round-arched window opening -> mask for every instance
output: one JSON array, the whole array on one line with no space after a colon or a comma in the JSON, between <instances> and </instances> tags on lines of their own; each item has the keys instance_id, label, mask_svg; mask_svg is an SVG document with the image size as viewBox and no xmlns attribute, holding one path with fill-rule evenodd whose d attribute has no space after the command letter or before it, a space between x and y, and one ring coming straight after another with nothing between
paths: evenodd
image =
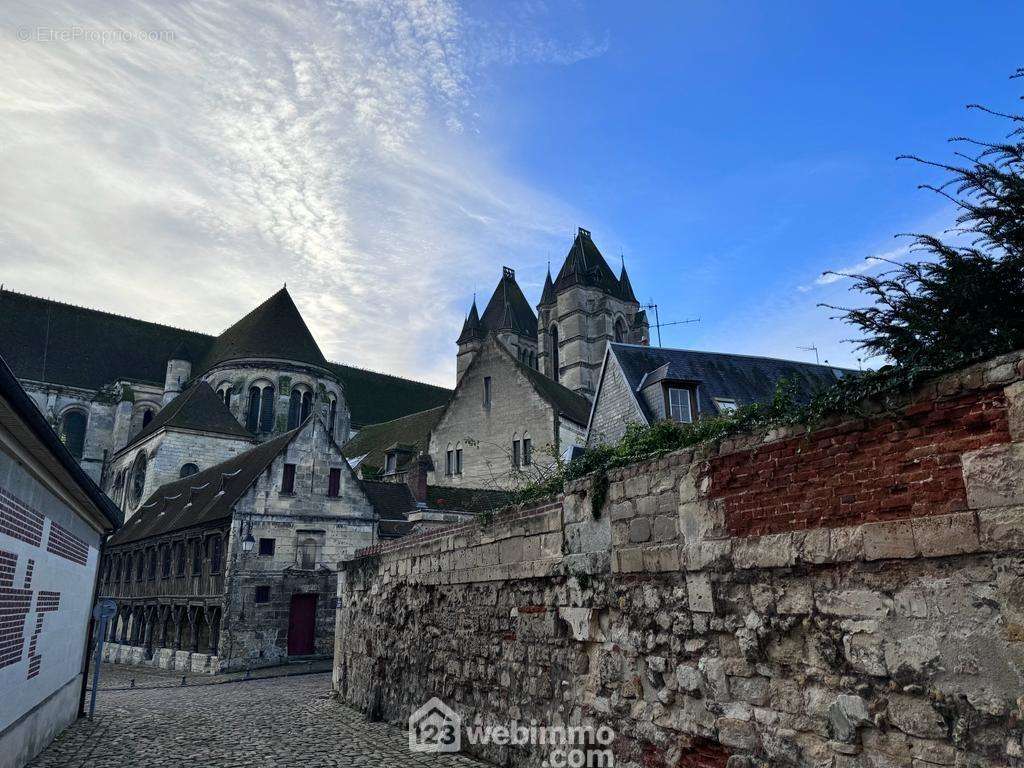
<instances>
[{"instance_id":1,"label":"round-arched window opening","mask_svg":"<svg viewBox=\"0 0 1024 768\"><path fill-rule=\"evenodd\" d=\"M60 438L75 458L81 459L83 454L87 421L86 415L78 410L71 410L64 415L61 422Z\"/></svg>"},{"instance_id":2,"label":"round-arched window opening","mask_svg":"<svg viewBox=\"0 0 1024 768\"><path fill-rule=\"evenodd\" d=\"M128 491L129 495L129 501L132 507L137 507L141 504L146 482L147 460L145 451L141 451L137 456L133 463L130 474L130 478Z\"/></svg>"},{"instance_id":3,"label":"round-arched window opening","mask_svg":"<svg viewBox=\"0 0 1024 768\"><path fill-rule=\"evenodd\" d=\"M185 464L181 467L179 477L184 478L195 474L199 471L199 467L194 463L189 462Z\"/></svg>"},{"instance_id":4,"label":"round-arched window opening","mask_svg":"<svg viewBox=\"0 0 1024 768\"><path fill-rule=\"evenodd\" d=\"M142 423L143 429L150 424L154 417L154 411L150 410L144 410L142 417Z\"/></svg>"}]
</instances>

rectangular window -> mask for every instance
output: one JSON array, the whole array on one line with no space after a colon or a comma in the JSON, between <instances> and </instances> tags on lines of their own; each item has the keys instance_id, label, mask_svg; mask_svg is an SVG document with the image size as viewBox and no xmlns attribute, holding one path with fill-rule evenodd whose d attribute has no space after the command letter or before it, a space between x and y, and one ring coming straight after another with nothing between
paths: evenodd
<instances>
[{"instance_id":1,"label":"rectangular window","mask_svg":"<svg viewBox=\"0 0 1024 768\"><path fill-rule=\"evenodd\" d=\"M463 467L462 456L463 453L461 447L455 450L455 475L461 475Z\"/></svg>"},{"instance_id":2,"label":"rectangular window","mask_svg":"<svg viewBox=\"0 0 1024 768\"><path fill-rule=\"evenodd\" d=\"M171 573L171 550L169 546L162 547L162 560L161 577L165 579L169 578Z\"/></svg>"},{"instance_id":3,"label":"rectangular window","mask_svg":"<svg viewBox=\"0 0 1024 768\"><path fill-rule=\"evenodd\" d=\"M297 465L285 463L284 465L281 490L282 493L290 494L294 493L295 469Z\"/></svg>"},{"instance_id":4,"label":"rectangular window","mask_svg":"<svg viewBox=\"0 0 1024 768\"><path fill-rule=\"evenodd\" d=\"M329 478L327 496L333 498L338 497L340 493L341 475L341 468L331 468L329 472Z\"/></svg>"},{"instance_id":5,"label":"rectangular window","mask_svg":"<svg viewBox=\"0 0 1024 768\"><path fill-rule=\"evenodd\" d=\"M221 565L222 545L222 541L220 536L214 536L209 542L210 552L209 550L210 564L210 569L211 573L219 573Z\"/></svg>"},{"instance_id":6,"label":"rectangular window","mask_svg":"<svg viewBox=\"0 0 1024 768\"><path fill-rule=\"evenodd\" d=\"M491 377L488 376L483 379L484 390L483 395L483 403L485 407L490 407L491 403Z\"/></svg>"},{"instance_id":7,"label":"rectangular window","mask_svg":"<svg viewBox=\"0 0 1024 768\"><path fill-rule=\"evenodd\" d=\"M186 565L186 559L185 542L180 542L175 544L177 551L177 562L176 575L181 576L185 575Z\"/></svg>"},{"instance_id":8,"label":"rectangular window","mask_svg":"<svg viewBox=\"0 0 1024 768\"><path fill-rule=\"evenodd\" d=\"M273 556L275 552L275 539L271 538L259 538L259 556Z\"/></svg>"},{"instance_id":9,"label":"rectangular window","mask_svg":"<svg viewBox=\"0 0 1024 768\"><path fill-rule=\"evenodd\" d=\"M153 549L149 551L148 560L148 580L155 580L157 569L157 551Z\"/></svg>"},{"instance_id":10,"label":"rectangular window","mask_svg":"<svg viewBox=\"0 0 1024 768\"><path fill-rule=\"evenodd\" d=\"M394 474L397 469L397 454L394 452L390 452L386 454L385 469L385 474Z\"/></svg>"},{"instance_id":11,"label":"rectangular window","mask_svg":"<svg viewBox=\"0 0 1024 768\"><path fill-rule=\"evenodd\" d=\"M523 466L528 466L532 464L532 439L528 438L524 438L522 441L522 462Z\"/></svg>"},{"instance_id":12,"label":"rectangular window","mask_svg":"<svg viewBox=\"0 0 1024 768\"><path fill-rule=\"evenodd\" d=\"M668 389L669 401L669 414L672 419L678 422L685 423L692 422L692 417L690 396L690 392L688 389L672 387Z\"/></svg>"},{"instance_id":13,"label":"rectangular window","mask_svg":"<svg viewBox=\"0 0 1024 768\"><path fill-rule=\"evenodd\" d=\"M715 398L715 402L718 407L720 412L724 414L735 412L737 409L737 403L735 399L729 398Z\"/></svg>"},{"instance_id":14,"label":"rectangular window","mask_svg":"<svg viewBox=\"0 0 1024 768\"><path fill-rule=\"evenodd\" d=\"M257 586L255 589L254 603L266 603L270 601L270 586Z\"/></svg>"},{"instance_id":15,"label":"rectangular window","mask_svg":"<svg viewBox=\"0 0 1024 768\"><path fill-rule=\"evenodd\" d=\"M202 575L202 560L203 558L202 543L199 539L193 541L192 546L193 555L192 562L192 576Z\"/></svg>"},{"instance_id":16,"label":"rectangular window","mask_svg":"<svg viewBox=\"0 0 1024 768\"><path fill-rule=\"evenodd\" d=\"M512 445L512 464L513 468L519 467L521 462L520 453L520 441L516 440L513 440Z\"/></svg>"},{"instance_id":17,"label":"rectangular window","mask_svg":"<svg viewBox=\"0 0 1024 768\"><path fill-rule=\"evenodd\" d=\"M454 454L453 450L449 449L446 453L445 474L450 477L453 473L454 469Z\"/></svg>"}]
</instances>

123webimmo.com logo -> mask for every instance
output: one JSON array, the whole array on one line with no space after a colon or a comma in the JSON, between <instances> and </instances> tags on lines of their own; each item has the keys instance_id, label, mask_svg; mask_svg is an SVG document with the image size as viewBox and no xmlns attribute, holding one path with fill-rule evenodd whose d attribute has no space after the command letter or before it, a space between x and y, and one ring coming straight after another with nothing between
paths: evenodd
<instances>
[{"instance_id":1,"label":"123webimmo.com logo","mask_svg":"<svg viewBox=\"0 0 1024 768\"><path fill-rule=\"evenodd\" d=\"M616 735L609 726L552 726L539 724L534 720L527 724L514 721L506 725L469 724L464 734L471 745L515 746L538 745L545 755L542 765L546 768L613 768L615 761L612 745ZM461 750L463 731L461 716L435 696L411 714L408 723L408 745L411 752L454 753Z\"/></svg>"},{"instance_id":2,"label":"123webimmo.com logo","mask_svg":"<svg viewBox=\"0 0 1024 768\"><path fill-rule=\"evenodd\" d=\"M461 717L436 696L412 713L409 718L408 745L411 752L446 753L460 752L461 747Z\"/></svg>"}]
</instances>

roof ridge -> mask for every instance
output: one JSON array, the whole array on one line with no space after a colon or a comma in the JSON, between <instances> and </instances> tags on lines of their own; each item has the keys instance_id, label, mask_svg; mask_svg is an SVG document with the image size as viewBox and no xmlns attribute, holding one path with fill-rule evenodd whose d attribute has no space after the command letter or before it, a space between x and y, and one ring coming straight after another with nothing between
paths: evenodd
<instances>
[{"instance_id":1,"label":"roof ridge","mask_svg":"<svg viewBox=\"0 0 1024 768\"><path fill-rule=\"evenodd\" d=\"M327 359L328 364L335 365L396 380L427 386L448 391L453 391L443 386L420 380L397 375L355 365L334 361Z\"/></svg>"},{"instance_id":2,"label":"roof ridge","mask_svg":"<svg viewBox=\"0 0 1024 768\"><path fill-rule=\"evenodd\" d=\"M211 338L216 338L216 334L147 320L106 310L97 309L60 300L24 292L11 290L5 287L0 287L0 295L7 293L31 299L61 306L68 307L94 314L117 318L151 326L156 326L172 330L204 336Z\"/></svg>"},{"instance_id":3,"label":"roof ridge","mask_svg":"<svg viewBox=\"0 0 1024 768\"><path fill-rule=\"evenodd\" d=\"M361 433L368 429L380 426L384 426L415 417L429 412L443 409L447 407L447 404L444 405L436 406L432 408L424 409L420 411L416 411L387 421L364 425L359 431Z\"/></svg>"},{"instance_id":4,"label":"roof ridge","mask_svg":"<svg viewBox=\"0 0 1024 768\"><path fill-rule=\"evenodd\" d=\"M624 347L640 349L650 351L661 350L673 352L693 353L723 357L739 357L748 359L790 363L800 365L804 365L826 369L837 369L847 371L855 371L855 369L837 365L822 363L813 363L785 358L772 357L765 355L755 355L740 353L721 352L705 350L663 347L621 342L610 342L611 347Z\"/></svg>"}]
</instances>

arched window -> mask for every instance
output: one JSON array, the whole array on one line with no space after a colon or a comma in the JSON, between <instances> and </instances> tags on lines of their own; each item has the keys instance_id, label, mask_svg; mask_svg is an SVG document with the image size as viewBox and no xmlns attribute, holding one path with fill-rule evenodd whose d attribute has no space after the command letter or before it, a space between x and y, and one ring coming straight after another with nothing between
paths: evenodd
<instances>
[{"instance_id":1,"label":"arched window","mask_svg":"<svg viewBox=\"0 0 1024 768\"><path fill-rule=\"evenodd\" d=\"M226 407L230 408L231 404L232 390L232 386L230 382L224 382L219 385L217 392L218 396Z\"/></svg>"},{"instance_id":2,"label":"arched window","mask_svg":"<svg viewBox=\"0 0 1024 768\"><path fill-rule=\"evenodd\" d=\"M454 473L454 465L455 457L454 450L451 443L449 443L446 448L445 461L445 476L451 477Z\"/></svg>"},{"instance_id":3,"label":"arched window","mask_svg":"<svg viewBox=\"0 0 1024 768\"><path fill-rule=\"evenodd\" d=\"M197 464L189 462L183 465L180 470L179 477L184 478L196 474L199 470Z\"/></svg>"},{"instance_id":4,"label":"arched window","mask_svg":"<svg viewBox=\"0 0 1024 768\"><path fill-rule=\"evenodd\" d=\"M133 463L128 481L129 485L128 490L128 501L132 508L136 508L143 501L143 493L146 485L147 465L147 459L145 451L141 451L136 457Z\"/></svg>"},{"instance_id":5,"label":"arched window","mask_svg":"<svg viewBox=\"0 0 1024 768\"><path fill-rule=\"evenodd\" d=\"M519 441L518 434L514 433L512 437L511 465L513 469L518 468L521 462L521 445Z\"/></svg>"},{"instance_id":6,"label":"arched window","mask_svg":"<svg viewBox=\"0 0 1024 768\"><path fill-rule=\"evenodd\" d=\"M81 459L83 454L87 421L86 414L78 410L71 410L64 414L61 423L61 430L60 437L62 441L75 458Z\"/></svg>"},{"instance_id":7,"label":"arched window","mask_svg":"<svg viewBox=\"0 0 1024 768\"><path fill-rule=\"evenodd\" d=\"M269 433L273 430L274 411L274 386L268 383L258 383L252 385L249 390L246 425L250 431L264 434Z\"/></svg>"},{"instance_id":8,"label":"arched window","mask_svg":"<svg viewBox=\"0 0 1024 768\"><path fill-rule=\"evenodd\" d=\"M329 410L329 435L333 438L335 433L337 418L337 399L333 395L330 399Z\"/></svg>"},{"instance_id":9,"label":"arched window","mask_svg":"<svg viewBox=\"0 0 1024 768\"><path fill-rule=\"evenodd\" d=\"M288 426L289 430L297 428L300 425L308 418L312 410L313 394L309 389L296 387L292 389L289 399Z\"/></svg>"},{"instance_id":10,"label":"arched window","mask_svg":"<svg viewBox=\"0 0 1024 768\"><path fill-rule=\"evenodd\" d=\"M528 466L532 464L532 440L529 433L524 433L522 440L522 466Z\"/></svg>"},{"instance_id":11,"label":"arched window","mask_svg":"<svg viewBox=\"0 0 1024 768\"><path fill-rule=\"evenodd\" d=\"M454 475L461 475L463 470L463 452L461 443L457 443L454 452Z\"/></svg>"},{"instance_id":12,"label":"arched window","mask_svg":"<svg viewBox=\"0 0 1024 768\"><path fill-rule=\"evenodd\" d=\"M142 416L142 427L143 429L150 424L154 417L154 411L148 409L143 411Z\"/></svg>"},{"instance_id":13,"label":"arched window","mask_svg":"<svg viewBox=\"0 0 1024 768\"><path fill-rule=\"evenodd\" d=\"M555 381L559 381L560 377L559 333L557 325L552 324L550 331L552 377Z\"/></svg>"},{"instance_id":14,"label":"arched window","mask_svg":"<svg viewBox=\"0 0 1024 768\"><path fill-rule=\"evenodd\" d=\"M624 318L620 317L616 319L614 326L614 340L618 343L624 343L627 339L627 330Z\"/></svg>"}]
</instances>

